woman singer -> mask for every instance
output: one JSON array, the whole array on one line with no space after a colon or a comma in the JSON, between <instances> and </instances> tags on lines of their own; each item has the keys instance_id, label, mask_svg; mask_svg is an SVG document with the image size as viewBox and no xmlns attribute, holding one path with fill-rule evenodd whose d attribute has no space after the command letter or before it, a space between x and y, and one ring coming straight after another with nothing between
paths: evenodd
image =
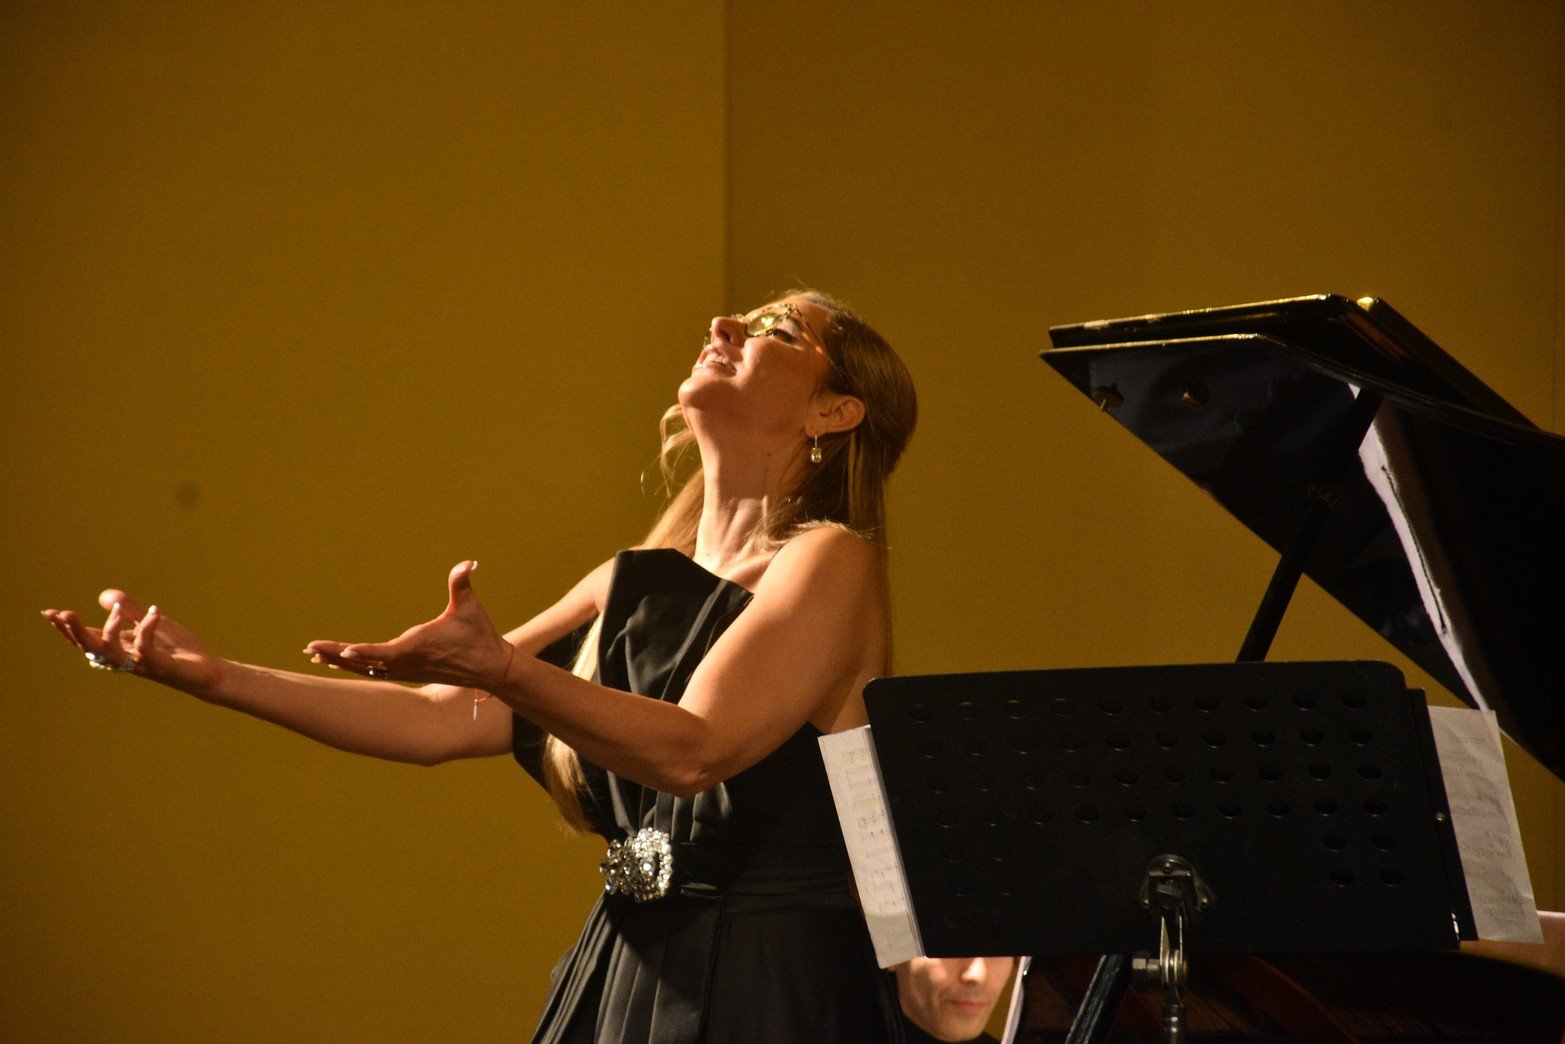
<instances>
[{"instance_id":1,"label":"woman singer","mask_svg":"<svg viewBox=\"0 0 1565 1044\"><path fill-rule=\"evenodd\" d=\"M611 842L602 866L606 885L577 942L556 968L536 1041L868 1041L898 1039L898 1005L889 978L876 970L815 739L866 722L862 687L887 669L891 645L886 586L885 483L914 428L917 403L908 370L883 339L843 305L826 295L801 291L739 316L716 318L662 428L664 473L693 444L700 465L673 497L642 545L600 564L554 605L505 635L498 631L472 589L473 561L451 570L446 610L385 643L311 642L305 651L317 663L360 677L326 678L228 661L209 652L186 627L114 589L102 593L106 622L96 629L69 610L44 613L97 669L128 672L275 723L344 750L420 764L509 753L546 786L568 822Z\"/></svg>"}]
</instances>

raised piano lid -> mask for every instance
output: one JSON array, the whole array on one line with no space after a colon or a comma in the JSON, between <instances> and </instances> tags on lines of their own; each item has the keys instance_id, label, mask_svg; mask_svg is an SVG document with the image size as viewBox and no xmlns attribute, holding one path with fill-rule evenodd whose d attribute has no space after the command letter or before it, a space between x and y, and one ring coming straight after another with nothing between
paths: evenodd
<instances>
[{"instance_id":1,"label":"raised piano lid","mask_svg":"<svg viewBox=\"0 0 1565 1044\"><path fill-rule=\"evenodd\" d=\"M1540 430L1382 301L1324 296L1055 327L1042 358L1280 553L1291 543L1312 489L1330 490L1332 508L1305 568L1305 574L1462 700L1495 710L1505 731L1557 776L1565 779L1565 439ZM1337 449L1353 423L1355 398L1366 389L1384 397L1355 456Z\"/></svg>"}]
</instances>

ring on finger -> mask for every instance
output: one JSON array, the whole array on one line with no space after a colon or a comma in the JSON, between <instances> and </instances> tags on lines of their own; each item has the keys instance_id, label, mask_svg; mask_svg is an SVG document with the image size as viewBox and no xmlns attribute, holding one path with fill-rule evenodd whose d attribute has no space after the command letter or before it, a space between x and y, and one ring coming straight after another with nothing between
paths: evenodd
<instances>
[{"instance_id":1,"label":"ring on finger","mask_svg":"<svg viewBox=\"0 0 1565 1044\"><path fill-rule=\"evenodd\" d=\"M365 667L364 672L367 677L378 680L384 680L389 678L389 673L387 668L382 664L372 664Z\"/></svg>"},{"instance_id":2,"label":"ring on finger","mask_svg":"<svg viewBox=\"0 0 1565 1044\"><path fill-rule=\"evenodd\" d=\"M135 671L136 661L132 659L117 663L111 661L101 653L87 650L84 654L90 667L101 670L126 673Z\"/></svg>"}]
</instances>

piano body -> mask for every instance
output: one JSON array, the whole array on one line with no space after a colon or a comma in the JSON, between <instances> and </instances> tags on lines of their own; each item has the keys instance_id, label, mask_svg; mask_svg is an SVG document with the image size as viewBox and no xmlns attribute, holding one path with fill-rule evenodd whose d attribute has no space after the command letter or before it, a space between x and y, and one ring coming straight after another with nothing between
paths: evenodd
<instances>
[{"instance_id":1,"label":"piano body","mask_svg":"<svg viewBox=\"0 0 1565 1044\"><path fill-rule=\"evenodd\" d=\"M1465 703L1495 711L1505 732L1559 778L1565 776L1565 439L1539 430L1381 300L1325 296L1053 328L1044 360L1281 554L1300 553L1304 573ZM1314 503L1323 518L1309 548L1296 547Z\"/></svg>"},{"instance_id":2,"label":"piano body","mask_svg":"<svg viewBox=\"0 0 1565 1044\"><path fill-rule=\"evenodd\" d=\"M1055 327L1043 360L1279 552L1279 566L1238 659L1262 660L1299 575L1307 576L1467 705L1494 710L1504 732L1555 775L1565 779L1565 440L1536 427L1381 300L1322 296ZM1196 954L1188 989L1190 1039L1406 1040L1411 1039L1560 1039L1565 1026L1565 981L1539 971L1438 952L1413 954L1283 955ZM1092 961L1058 958L1034 960L1018 1042L1062 1039L1084 992L1100 1014L1088 1029L1079 1020L1072 1039L1155 1039L1159 1026L1155 1001L1121 1001L1101 965L1089 989Z\"/></svg>"}]
</instances>

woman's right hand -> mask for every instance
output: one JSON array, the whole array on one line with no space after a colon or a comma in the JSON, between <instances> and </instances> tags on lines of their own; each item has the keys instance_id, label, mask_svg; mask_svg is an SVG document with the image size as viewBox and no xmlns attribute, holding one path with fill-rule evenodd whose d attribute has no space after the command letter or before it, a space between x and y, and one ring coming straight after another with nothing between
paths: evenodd
<instances>
[{"instance_id":1,"label":"woman's right hand","mask_svg":"<svg viewBox=\"0 0 1565 1044\"><path fill-rule=\"evenodd\" d=\"M210 653L193 633L171 618L163 617L155 606L147 610L119 589L107 589L98 596L100 605L110 612L102 628L88 627L74 611L47 609L42 613L62 636L92 660L200 696L206 696L217 685L224 661Z\"/></svg>"}]
</instances>

